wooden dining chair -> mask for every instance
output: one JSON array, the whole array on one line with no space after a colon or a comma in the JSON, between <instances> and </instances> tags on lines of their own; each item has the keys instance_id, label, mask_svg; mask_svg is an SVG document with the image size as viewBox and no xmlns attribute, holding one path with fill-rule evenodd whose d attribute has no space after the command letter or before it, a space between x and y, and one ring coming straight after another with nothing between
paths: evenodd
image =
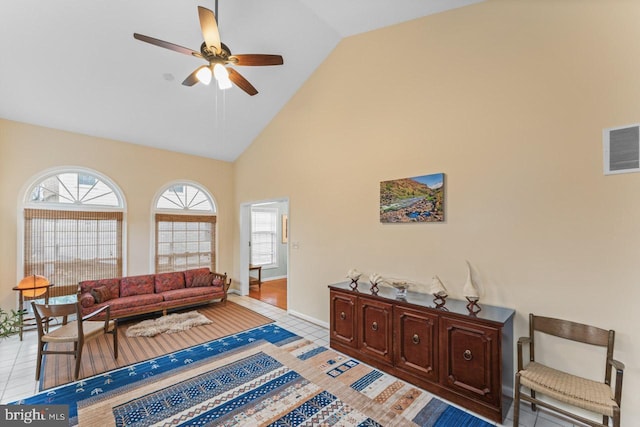
<instances>
[{"instance_id":1,"label":"wooden dining chair","mask_svg":"<svg viewBox=\"0 0 640 427\"><path fill-rule=\"evenodd\" d=\"M33 311L35 316L38 330L38 355L36 373L36 380L39 380L43 356L53 354L73 354L76 361L74 379L78 378L81 362L82 351L85 342L106 334L113 335L114 358L118 358L117 329L117 320L110 320L110 306L105 306L87 315L82 318L80 303L55 304L38 304L32 302ZM47 331L44 327L48 320L55 317L62 317L62 323L60 327ZM73 343L73 350L48 349L45 345L55 343ZM95 321L91 319L106 310L105 320ZM69 317L74 315L76 320L69 321Z\"/></svg>"},{"instance_id":2,"label":"wooden dining chair","mask_svg":"<svg viewBox=\"0 0 640 427\"><path fill-rule=\"evenodd\" d=\"M514 427L519 427L520 400L531 402L532 411L536 411L536 404L593 427L609 426L609 417L613 420L613 427L620 427L620 410L624 365L613 358L615 331L569 321L529 314L529 336L520 338L517 343L518 363L518 371L515 376L514 411L513 415ZM558 370L535 361L535 333L543 333L578 342L602 347L606 347L606 359L604 365L605 370L602 381L596 381ZM537 398L536 392L571 406L602 415L602 423L588 419L580 415ZM523 367L523 347L527 343L529 348L529 364ZM530 396L521 392L521 385L530 389ZM614 388L611 384L612 369L616 372ZM580 360L578 355L573 354L576 360Z\"/></svg>"}]
</instances>

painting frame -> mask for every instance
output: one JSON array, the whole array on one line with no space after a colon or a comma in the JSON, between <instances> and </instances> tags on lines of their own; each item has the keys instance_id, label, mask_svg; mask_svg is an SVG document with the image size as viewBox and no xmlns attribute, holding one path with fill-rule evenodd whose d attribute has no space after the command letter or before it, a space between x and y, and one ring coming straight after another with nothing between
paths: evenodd
<instances>
[{"instance_id":1,"label":"painting frame","mask_svg":"<svg viewBox=\"0 0 640 427\"><path fill-rule=\"evenodd\" d=\"M288 243L288 214L282 214L281 217L281 223L282 233L281 243L286 244L284 243Z\"/></svg>"}]
</instances>

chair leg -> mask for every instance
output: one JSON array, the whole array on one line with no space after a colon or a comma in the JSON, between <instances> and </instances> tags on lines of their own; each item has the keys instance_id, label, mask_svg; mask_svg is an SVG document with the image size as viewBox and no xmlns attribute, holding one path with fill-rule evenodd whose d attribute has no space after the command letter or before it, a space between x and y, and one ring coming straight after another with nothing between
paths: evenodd
<instances>
[{"instance_id":1,"label":"chair leg","mask_svg":"<svg viewBox=\"0 0 640 427\"><path fill-rule=\"evenodd\" d=\"M43 343L40 342L38 346L37 366L36 369L36 381L38 381L40 377L40 374L42 361L43 353L42 355L43 347Z\"/></svg>"},{"instance_id":2,"label":"chair leg","mask_svg":"<svg viewBox=\"0 0 640 427\"><path fill-rule=\"evenodd\" d=\"M516 372L515 379L514 393L513 410L513 427L518 427L519 423L519 416L520 394L520 374Z\"/></svg>"},{"instance_id":3,"label":"chair leg","mask_svg":"<svg viewBox=\"0 0 640 427\"><path fill-rule=\"evenodd\" d=\"M114 358L117 359L118 357L118 331L117 326L118 328L117 322L118 321L114 322L113 337L114 355Z\"/></svg>"},{"instance_id":4,"label":"chair leg","mask_svg":"<svg viewBox=\"0 0 640 427\"><path fill-rule=\"evenodd\" d=\"M74 381L78 379L81 362L81 358L83 346L82 343L75 343L73 346L77 348L76 354L75 352L76 362L75 368Z\"/></svg>"},{"instance_id":5,"label":"chair leg","mask_svg":"<svg viewBox=\"0 0 640 427\"><path fill-rule=\"evenodd\" d=\"M620 413L619 408L615 409L614 408L614 413L612 418L613 420L613 427L620 427Z\"/></svg>"}]
</instances>

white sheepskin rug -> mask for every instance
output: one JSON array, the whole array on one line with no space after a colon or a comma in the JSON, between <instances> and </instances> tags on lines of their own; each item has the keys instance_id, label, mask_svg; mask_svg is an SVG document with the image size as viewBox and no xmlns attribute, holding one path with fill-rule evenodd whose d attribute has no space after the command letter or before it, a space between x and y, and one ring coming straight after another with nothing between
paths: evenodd
<instances>
[{"instance_id":1,"label":"white sheepskin rug","mask_svg":"<svg viewBox=\"0 0 640 427\"><path fill-rule=\"evenodd\" d=\"M191 312L170 314L156 319L150 319L141 322L128 328L126 332L126 336L131 337L151 337L161 333L167 333L169 334L184 331L196 326L204 325L214 323L209 319L197 311L189 311Z\"/></svg>"}]
</instances>

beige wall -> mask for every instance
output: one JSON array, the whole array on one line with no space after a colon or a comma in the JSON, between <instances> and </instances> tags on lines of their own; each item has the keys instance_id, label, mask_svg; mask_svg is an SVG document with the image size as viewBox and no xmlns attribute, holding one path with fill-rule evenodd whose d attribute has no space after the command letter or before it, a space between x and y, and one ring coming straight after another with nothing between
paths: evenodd
<instances>
[{"instance_id":1,"label":"beige wall","mask_svg":"<svg viewBox=\"0 0 640 427\"><path fill-rule=\"evenodd\" d=\"M161 188L174 180L186 180L196 182L208 189L216 201L218 210L218 270L231 272L233 264L233 254L231 248L233 240L233 165L230 163L181 154L13 122L0 119L0 307L15 308L15 293L11 289L22 276L22 271L17 271L18 259L18 215L26 187L36 175L49 168L65 166L79 166L92 169L108 177L120 187L126 200L127 250L126 266L128 274L144 274L155 271L151 256L152 208L154 199Z\"/></svg>"},{"instance_id":2,"label":"beige wall","mask_svg":"<svg viewBox=\"0 0 640 427\"><path fill-rule=\"evenodd\" d=\"M341 281L350 267L427 282L437 273L454 297L460 297L465 277L465 259L471 262L484 302L516 309L516 335L524 335L528 312L585 322L617 330L617 357L627 363L623 409L624 424L640 421L639 380L640 341L638 308L640 280L640 173L604 177L602 163L602 128L640 122L640 2L636 1L491 1L345 39L235 164L236 203L287 196L290 200L290 244L297 242L300 249L290 249L290 310L328 322L328 283ZM382 225L378 220L379 181L442 172L446 174L446 223L437 224ZM579 360L560 346L560 366L579 366L586 376L600 375L600 363Z\"/></svg>"}]
</instances>

